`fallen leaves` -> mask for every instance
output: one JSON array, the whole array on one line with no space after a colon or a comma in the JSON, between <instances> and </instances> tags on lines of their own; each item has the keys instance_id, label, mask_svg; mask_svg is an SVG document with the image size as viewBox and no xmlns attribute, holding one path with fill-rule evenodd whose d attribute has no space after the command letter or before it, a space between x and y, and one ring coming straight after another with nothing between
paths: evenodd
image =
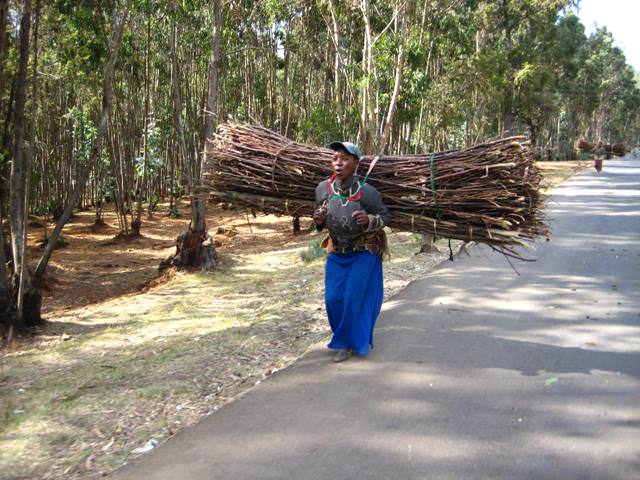
<instances>
[{"instance_id":1,"label":"fallen leaves","mask_svg":"<svg viewBox=\"0 0 640 480\"><path fill-rule=\"evenodd\" d=\"M557 377L550 377L552 378L548 378L544 383L544 386L547 387L551 386L559 381L559 378Z\"/></svg>"}]
</instances>

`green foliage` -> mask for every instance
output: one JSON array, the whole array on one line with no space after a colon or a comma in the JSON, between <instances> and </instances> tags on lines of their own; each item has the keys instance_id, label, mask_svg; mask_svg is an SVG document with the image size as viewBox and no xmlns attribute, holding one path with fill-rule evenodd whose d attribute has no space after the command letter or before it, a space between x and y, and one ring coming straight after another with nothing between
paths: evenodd
<instances>
[{"instance_id":1,"label":"green foliage","mask_svg":"<svg viewBox=\"0 0 640 480\"><path fill-rule=\"evenodd\" d=\"M163 159L162 154L163 140L159 126L151 119L147 128L148 128L147 168L149 173L153 176L158 175L162 167ZM144 173L144 158L142 150L136 158L135 167L136 174L138 177L142 177Z\"/></svg>"},{"instance_id":2,"label":"green foliage","mask_svg":"<svg viewBox=\"0 0 640 480\"><path fill-rule=\"evenodd\" d=\"M154 194L151 196L150 203L150 211L155 212L156 210L160 199L159 198L156 194Z\"/></svg>"},{"instance_id":3,"label":"green foliage","mask_svg":"<svg viewBox=\"0 0 640 480\"><path fill-rule=\"evenodd\" d=\"M324 258L326 255L326 250L320 246L322 242L322 238L319 237L312 240L309 244L305 250L300 253L300 256L303 261L307 263L317 259Z\"/></svg>"},{"instance_id":4,"label":"green foliage","mask_svg":"<svg viewBox=\"0 0 640 480\"><path fill-rule=\"evenodd\" d=\"M388 149L390 153L428 152L462 147L501 134L510 121L512 133L528 133L541 153L552 151L564 158L573 155L573 142L581 137L634 144L640 142L640 92L637 76L604 27L588 37L569 0L507 0L496 2L469 0L414 2L371 0L365 17L361 1L239 0L222 3L221 54L218 62L216 124L231 119L261 124L300 142L323 145L339 137L362 142L366 132L380 139L389 113L400 51L405 55ZM140 184L151 186L146 197L165 201L170 192L187 192L187 167L196 174L204 140L204 115L212 50L213 10L210 0L134 0L116 65L108 137L91 177L91 196L113 200L118 192L125 197ZM42 3L38 34L39 97L35 110L30 82L26 112L34 112L35 141L31 204L41 210L64 202L76 182L80 166L88 160L102 103L102 77L116 19L121 17L126 2L56 0ZM13 22L9 30L1 118L11 118L10 108L18 55L18 33ZM5 121L1 130L0 169L8 177L13 123ZM371 27L371 66L363 56L366 17ZM178 70L172 76L171 43L175 23ZM147 180L140 182L145 173L143 156L145 124L148 128ZM149 111L145 119L145 81L148 52ZM177 128L178 112L184 128L186 152L182 150ZM182 109L176 113L173 85L177 81ZM15 3L10 4L10 19L19 18Z\"/></svg>"},{"instance_id":5,"label":"green foliage","mask_svg":"<svg viewBox=\"0 0 640 480\"><path fill-rule=\"evenodd\" d=\"M52 42L51 48L55 51L55 55L64 73L70 77L92 79L94 80L100 76L104 62L108 55L107 47L108 43L105 28L105 20L101 17L102 13L99 7L92 2L57 1L53 3L49 10L45 10L44 23Z\"/></svg>"},{"instance_id":6,"label":"green foliage","mask_svg":"<svg viewBox=\"0 0 640 480\"><path fill-rule=\"evenodd\" d=\"M307 142L320 145L326 145L342 136L338 117L335 111L327 109L318 108L312 111L310 115L302 120L298 125L297 132L297 140L303 142Z\"/></svg>"},{"instance_id":7,"label":"green foliage","mask_svg":"<svg viewBox=\"0 0 640 480\"><path fill-rule=\"evenodd\" d=\"M97 128L90 118L90 114L87 107L83 106L73 106L63 117L71 122L72 128L72 137L74 141L74 145L73 156L74 160L77 165L82 165L89 160L92 144L97 135Z\"/></svg>"}]
</instances>

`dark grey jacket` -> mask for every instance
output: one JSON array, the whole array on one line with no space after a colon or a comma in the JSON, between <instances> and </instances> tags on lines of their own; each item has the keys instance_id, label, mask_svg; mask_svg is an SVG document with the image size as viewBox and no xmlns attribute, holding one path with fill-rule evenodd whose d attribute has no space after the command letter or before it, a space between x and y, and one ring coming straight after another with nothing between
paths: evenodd
<instances>
[{"instance_id":1,"label":"dark grey jacket","mask_svg":"<svg viewBox=\"0 0 640 480\"><path fill-rule=\"evenodd\" d=\"M348 201L337 198L331 198L333 193L344 196L356 196L361 178L354 174L350 190L341 186L339 180L335 179L332 191L328 179L321 182L316 189L316 208L326 204L328 209L326 221L319 229L326 227L329 231L336 247L351 247L355 239L364 233L378 230L382 228L388 223L390 218L389 211L383 202L381 195L373 186L366 184L360 189L361 195L359 201ZM369 226L358 225L352 215L356 210L365 210L369 216Z\"/></svg>"}]
</instances>

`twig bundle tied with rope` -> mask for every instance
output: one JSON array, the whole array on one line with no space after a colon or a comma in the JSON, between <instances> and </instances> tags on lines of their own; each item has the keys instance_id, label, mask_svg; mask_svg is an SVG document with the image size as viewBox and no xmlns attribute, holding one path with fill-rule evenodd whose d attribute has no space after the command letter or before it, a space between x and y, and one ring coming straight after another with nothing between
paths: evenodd
<instances>
[{"instance_id":1,"label":"twig bundle tied with rope","mask_svg":"<svg viewBox=\"0 0 640 480\"><path fill-rule=\"evenodd\" d=\"M617 143L615 144L606 144L602 145L602 149L604 153L609 153L621 157L625 156L629 151L628 147L623 143ZM577 150L588 153L598 153L597 143L592 142L582 139L577 141L575 146Z\"/></svg>"},{"instance_id":2,"label":"twig bundle tied with rope","mask_svg":"<svg viewBox=\"0 0 640 480\"><path fill-rule=\"evenodd\" d=\"M538 236L549 234L542 216L542 196L539 188L540 176L527 138L518 136L491 141L462 150L422 155L385 156L380 158L368 181L378 189L391 212L390 228L398 230L417 232L447 238L486 243L519 257L512 249L515 245L524 245ZM332 173L331 162L333 152L329 149L297 143L265 128L236 123L228 123L219 127L218 133L209 141L204 176L206 182L216 196L266 212L296 216L311 216L314 208L313 201L317 184ZM361 160L360 171L365 173L374 157L365 157Z\"/></svg>"}]
</instances>

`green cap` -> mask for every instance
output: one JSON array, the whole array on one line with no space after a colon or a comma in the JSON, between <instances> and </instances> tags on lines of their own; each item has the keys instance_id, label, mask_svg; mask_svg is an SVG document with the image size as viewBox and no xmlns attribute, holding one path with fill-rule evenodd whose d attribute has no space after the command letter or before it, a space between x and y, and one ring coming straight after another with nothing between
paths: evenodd
<instances>
[{"instance_id":1,"label":"green cap","mask_svg":"<svg viewBox=\"0 0 640 480\"><path fill-rule=\"evenodd\" d=\"M349 142L342 142L336 141L329 144L329 148L335 151L339 151L343 150L350 154L354 156L359 160L363 156L358 146L353 143Z\"/></svg>"}]
</instances>

